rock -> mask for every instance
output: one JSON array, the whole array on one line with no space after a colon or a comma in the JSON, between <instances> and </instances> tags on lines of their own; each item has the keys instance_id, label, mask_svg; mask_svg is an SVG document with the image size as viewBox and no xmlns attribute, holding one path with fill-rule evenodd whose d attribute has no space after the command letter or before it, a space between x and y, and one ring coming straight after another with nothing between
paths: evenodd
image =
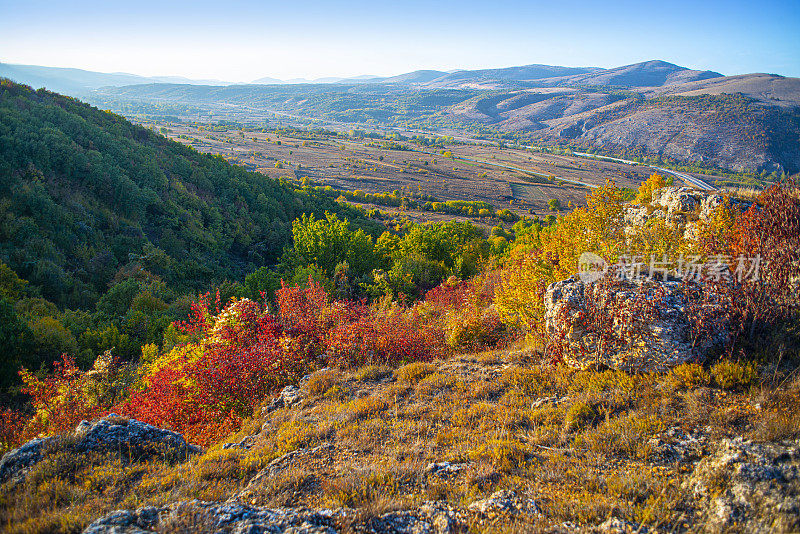
<instances>
[{"instance_id":1,"label":"rock","mask_svg":"<svg viewBox=\"0 0 800 534\"><path fill-rule=\"evenodd\" d=\"M29 468L40 461L45 453L47 446L56 442L58 438L50 437L33 439L20 447L5 453L0 461L0 484L12 479L18 482L23 480L29 470Z\"/></svg>"},{"instance_id":2,"label":"rock","mask_svg":"<svg viewBox=\"0 0 800 534\"><path fill-rule=\"evenodd\" d=\"M520 497L514 491L508 490L501 490L484 499L475 501L468 506L468 510L487 516L493 516L505 513L515 514L520 513L532 515L541 513L540 512L534 500Z\"/></svg>"},{"instance_id":3,"label":"rock","mask_svg":"<svg viewBox=\"0 0 800 534\"><path fill-rule=\"evenodd\" d=\"M302 508L295 509L283 508L273 509L252 507L236 503L215 503L199 501L182 501L163 508L144 508L134 511L115 511L95 521L84 530L84 534L139 534L143 532L191 532L195 531L212 532L295 534L335 534L333 527L336 512L328 511L314 511Z\"/></svg>"},{"instance_id":4,"label":"rock","mask_svg":"<svg viewBox=\"0 0 800 534\"><path fill-rule=\"evenodd\" d=\"M698 500L700 514L707 530L711 532L726 532L730 530L757 533L762 532L784 533L800 531L800 440L777 443L758 443L738 437L732 439L724 439L716 453L700 461L685 486Z\"/></svg>"},{"instance_id":5,"label":"rock","mask_svg":"<svg viewBox=\"0 0 800 534\"><path fill-rule=\"evenodd\" d=\"M670 217L678 213L684 213L691 212L698 208L705 194L697 190L687 187L670 187L653 190L651 205L663 207L667 210L667 216Z\"/></svg>"},{"instance_id":6,"label":"rock","mask_svg":"<svg viewBox=\"0 0 800 534\"><path fill-rule=\"evenodd\" d=\"M152 507L145 507L134 511L124 510L117 510L110 513L89 525L83 532L87 534L142 534L152 532L159 522L159 515L163 509Z\"/></svg>"},{"instance_id":7,"label":"rock","mask_svg":"<svg viewBox=\"0 0 800 534\"><path fill-rule=\"evenodd\" d=\"M663 433L649 440L648 444L651 448L651 457L654 462L667 463L676 462L680 463L696 461L700 459L706 454L709 445L708 438L702 431L698 430L689 435L678 427L674 427Z\"/></svg>"},{"instance_id":8,"label":"rock","mask_svg":"<svg viewBox=\"0 0 800 534\"><path fill-rule=\"evenodd\" d=\"M93 422L82 421L76 428L75 434L78 450L87 451L119 452L126 458L140 460L147 460L153 458L162 458L181 461L187 459L189 455L199 453L203 450L186 442L182 435L172 431L164 429L133 419L123 418L113 413L97 421Z\"/></svg>"},{"instance_id":9,"label":"rock","mask_svg":"<svg viewBox=\"0 0 800 534\"><path fill-rule=\"evenodd\" d=\"M610 534L646 534L651 531L642 525L612 517L611 517L596 528L597 533Z\"/></svg>"},{"instance_id":10,"label":"rock","mask_svg":"<svg viewBox=\"0 0 800 534\"><path fill-rule=\"evenodd\" d=\"M24 445L5 454L0 462L0 483L10 479L23 480L30 468L41 460L51 449L56 449L60 446L68 446L77 454L92 452L107 452L117 454L125 461L144 461L154 458L165 459L171 461L184 461L189 455L199 453L201 449L186 442L180 434L131 419L125 418L112 413L92 423L83 420L76 428L73 435L34 439Z\"/></svg>"},{"instance_id":11,"label":"rock","mask_svg":"<svg viewBox=\"0 0 800 534\"><path fill-rule=\"evenodd\" d=\"M301 401L303 397L303 393L299 387L292 385L286 385L281 391L278 397L272 401L269 405L264 408L265 412L269 413L280 408L289 407Z\"/></svg>"},{"instance_id":12,"label":"rock","mask_svg":"<svg viewBox=\"0 0 800 534\"><path fill-rule=\"evenodd\" d=\"M644 206L640 206L632 204L625 206L624 212L624 219L626 226L635 227L641 227L645 225L649 218L647 208Z\"/></svg>"},{"instance_id":13,"label":"rock","mask_svg":"<svg viewBox=\"0 0 800 534\"><path fill-rule=\"evenodd\" d=\"M557 396L552 396L550 397L545 397L539 398L532 402L531 409L536 409L549 404L556 406L572 399L568 396L561 397Z\"/></svg>"},{"instance_id":14,"label":"rock","mask_svg":"<svg viewBox=\"0 0 800 534\"><path fill-rule=\"evenodd\" d=\"M386 513L378 517L373 519L368 523L366 531L383 534L433 534L433 527L430 522L420 519L417 514L411 511L396 511Z\"/></svg>"},{"instance_id":15,"label":"rock","mask_svg":"<svg viewBox=\"0 0 800 534\"><path fill-rule=\"evenodd\" d=\"M441 462L431 463L427 465L423 474L437 476L444 478L447 478L454 475L467 468L470 464L466 463L452 463L444 461L446 462Z\"/></svg>"},{"instance_id":16,"label":"rock","mask_svg":"<svg viewBox=\"0 0 800 534\"><path fill-rule=\"evenodd\" d=\"M710 194L701 199L699 214L700 219L705 220L709 220L717 209L727 203L733 208L735 208L740 211L745 211L750 208L752 202L731 197L726 197L719 194Z\"/></svg>"},{"instance_id":17,"label":"rock","mask_svg":"<svg viewBox=\"0 0 800 534\"><path fill-rule=\"evenodd\" d=\"M557 352L567 364L577 368L606 367L633 372L663 371L691 360L703 358L709 349L724 341L725 324L712 324L713 329L702 339L692 340L692 323L686 312L690 300L680 282L652 280L625 281L605 286L603 281L585 282L573 277L547 286L545 297L545 326L551 345L549 349ZM596 324L587 324L587 317L602 317ZM714 313L710 307L704 313ZM589 307L587 300L596 304Z\"/></svg>"}]
</instances>

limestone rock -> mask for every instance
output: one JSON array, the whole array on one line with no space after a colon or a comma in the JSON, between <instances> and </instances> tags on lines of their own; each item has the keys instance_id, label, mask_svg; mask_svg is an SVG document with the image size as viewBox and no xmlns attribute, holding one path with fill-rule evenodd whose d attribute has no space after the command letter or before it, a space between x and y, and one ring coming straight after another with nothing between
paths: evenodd
<instances>
[{"instance_id":1,"label":"limestone rock","mask_svg":"<svg viewBox=\"0 0 800 534\"><path fill-rule=\"evenodd\" d=\"M78 440L78 448L83 451L100 451L115 452L119 451L126 457L139 460L146 460L156 457L184 461L189 455L201 452L200 448L186 442L182 435L172 431L164 429L133 419L118 416L114 413L94 422L83 421L76 427L75 436Z\"/></svg>"},{"instance_id":2,"label":"limestone rock","mask_svg":"<svg viewBox=\"0 0 800 534\"><path fill-rule=\"evenodd\" d=\"M262 533L287 534L335 534L333 527L335 512L329 511L314 511L302 508L295 509L283 508L273 509L252 507L236 503L215 503L199 501L183 501L161 508L144 508L134 511L119 510L111 513L95 521L84 530L84 534L138 534L155 531L186 532L200 531L207 532Z\"/></svg>"},{"instance_id":3,"label":"limestone rock","mask_svg":"<svg viewBox=\"0 0 800 534\"><path fill-rule=\"evenodd\" d=\"M659 280L626 282L607 288L605 294L601 294L601 282L586 282L573 277L547 286L545 297L545 325L552 350L558 350L566 363L576 368L605 367L628 371L663 371L696 358L702 358L709 349L722 341L725 325L717 325L715 330L702 340L692 340L691 321L686 312L690 297L686 295L680 282ZM610 314L603 331L587 323L587 314ZM640 311L647 301L654 317L643 317ZM587 296L591 296L599 309L588 310ZM614 338L602 343L601 335Z\"/></svg>"},{"instance_id":4,"label":"limestone rock","mask_svg":"<svg viewBox=\"0 0 800 534\"><path fill-rule=\"evenodd\" d=\"M517 495L516 492L509 490L501 490L494 493L487 498L475 501L468 506L469 510L488 516L498 515L504 513L509 513L513 514L522 513L531 515L540 513L538 507L533 499L524 498Z\"/></svg>"},{"instance_id":5,"label":"limestone rock","mask_svg":"<svg viewBox=\"0 0 800 534\"><path fill-rule=\"evenodd\" d=\"M698 499L701 518L709 532L787 533L800 531L800 440L777 443L758 443L737 437L723 440L717 452L701 461L686 484L687 488Z\"/></svg>"},{"instance_id":6,"label":"limestone rock","mask_svg":"<svg viewBox=\"0 0 800 534\"><path fill-rule=\"evenodd\" d=\"M67 444L77 454L92 452L106 452L118 454L126 461L144 461L155 458L173 461L184 461L189 455L199 453L201 449L188 443L180 434L135 420L122 417L112 413L94 422L82 421L76 428L72 436L61 436L35 439L5 454L0 462L0 483L11 479L22 480L30 468L44 458L50 448L56 449L63 444Z\"/></svg>"},{"instance_id":7,"label":"limestone rock","mask_svg":"<svg viewBox=\"0 0 800 534\"><path fill-rule=\"evenodd\" d=\"M687 187L674 187L670 186L659 189L653 191L651 203L655 206L659 206L667 210L667 215L670 217L677 213L684 213L691 212L698 208L705 195L705 194L697 190Z\"/></svg>"},{"instance_id":8,"label":"limestone rock","mask_svg":"<svg viewBox=\"0 0 800 534\"><path fill-rule=\"evenodd\" d=\"M0 484L11 479L22 480L31 466L39 462L45 453L48 445L54 443L57 438L51 437L49 438L40 438L34 439L16 449L10 451L4 454L0 462Z\"/></svg>"}]
</instances>

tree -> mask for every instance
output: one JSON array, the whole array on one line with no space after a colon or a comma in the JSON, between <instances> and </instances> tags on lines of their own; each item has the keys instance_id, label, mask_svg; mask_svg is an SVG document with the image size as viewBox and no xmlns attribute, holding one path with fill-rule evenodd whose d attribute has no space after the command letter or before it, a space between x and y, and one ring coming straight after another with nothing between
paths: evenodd
<instances>
[{"instance_id":1,"label":"tree","mask_svg":"<svg viewBox=\"0 0 800 534\"><path fill-rule=\"evenodd\" d=\"M304 215L293 223L292 232L294 239L294 251L302 265L309 265L314 264L324 271L328 278L332 278L337 264L347 261L351 271L359 276L372 270L376 265L373 239L361 229L350 231L348 219L341 220L334 214L326 211L324 219L317 219L312 216Z\"/></svg>"}]
</instances>

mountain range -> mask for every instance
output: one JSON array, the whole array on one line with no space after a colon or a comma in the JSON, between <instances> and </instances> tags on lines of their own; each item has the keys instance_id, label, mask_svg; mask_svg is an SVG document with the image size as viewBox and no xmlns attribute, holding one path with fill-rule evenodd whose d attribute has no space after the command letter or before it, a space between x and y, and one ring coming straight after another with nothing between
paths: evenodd
<instances>
[{"instance_id":1,"label":"mountain range","mask_svg":"<svg viewBox=\"0 0 800 534\"><path fill-rule=\"evenodd\" d=\"M106 74L77 70L0 64L0 75L35 87L42 86L84 98L102 108L121 112L175 117L196 116L201 109L229 112L241 105L237 120L254 111L275 112L316 119L377 126L417 128L548 143L566 144L615 154L656 157L666 161L740 172L788 174L800 171L800 79L762 73L727 76L713 71L695 70L658 60L612 68L533 65L488 69L452 71L420 70L389 77L361 76L352 78L294 79L259 78L250 84L231 84L209 80L192 80L167 77L149 78L126 74Z\"/></svg>"}]
</instances>

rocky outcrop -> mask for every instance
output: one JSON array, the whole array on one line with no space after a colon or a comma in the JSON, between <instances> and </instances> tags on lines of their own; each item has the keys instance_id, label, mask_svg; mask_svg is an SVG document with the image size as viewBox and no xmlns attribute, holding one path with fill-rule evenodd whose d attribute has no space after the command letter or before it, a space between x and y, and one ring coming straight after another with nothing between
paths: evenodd
<instances>
[{"instance_id":1,"label":"rocky outcrop","mask_svg":"<svg viewBox=\"0 0 800 534\"><path fill-rule=\"evenodd\" d=\"M700 518L710 532L785 533L800 531L800 440L781 443L758 443L738 437L733 439L724 439L716 453L700 461L685 487L698 499Z\"/></svg>"},{"instance_id":2,"label":"rocky outcrop","mask_svg":"<svg viewBox=\"0 0 800 534\"><path fill-rule=\"evenodd\" d=\"M456 507L444 501L428 501L413 509L390 511L377 516L361 515L349 508L314 510L303 508L275 508L257 507L230 501L225 503L197 501L180 501L164 507L146 507L135 510L117 510L95 521L84 530L84 534L140 534L156 532L219 532L287 534L330 534L353 531L368 534L444 534L468 531L469 525L479 521L490 521L502 515L528 521L541 513L534 501L520 496L512 491L503 490L474 503L467 509Z\"/></svg>"},{"instance_id":3,"label":"rocky outcrop","mask_svg":"<svg viewBox=\"0 0 800 534\"><path fill-rule=\"evenodd\" d=\"M118 454L124 461L145 461L155 458L170 461L184 461L189 455L201 452L201 449L190 444L179 434L138 421L112 414L94 422L82 421L71 435L35 439L18 448L6 453L0 461L0 483L11 479L22 480L29 469L52 451L67 447L75 454L83 454L93 452L104 452Z\"/></svg>"},{"instance_id":4,"label":"rocky outcrop","mask_svg":"<svg viewBox=\"0 0 800 534\"><path fill-rule=\"evenodd\" d=\"M147 507L133 511L119 510L111 513L95 521L84 530L84 534L139 534L157 532L234 532L239 533L304 534L332 534L336 531L332 528L335 512L329 511L314 511L306 509L279 509L257 508L236 503L214 503L199 501L182 501L163 508Z\"/></svg>"},{"instance_id":5,"label":"rocky outcrop","mask_svg":"<svg viewBox=\"0 0 800 534\"><path fill-rule=\"evenodd\" d=\"M603 367L635 372L663 371L693 359L702 358L709 349L722 341L724 330L721 325L704 339L693 338L692 323L686 311L690 301L680 282L648 280L607 284L601 281L587 282L573 277L547 286L545 297L545 324L550 344L548 350L556 353L565 363L580 369Z\"/></svg>"},{"instance_id":6,"label":"rocky outcrop","mask_svg":"<svg viewBox=\"0 0 800 534\"><path fill-rule=\"evenodd\" d=\"M664 187L653 191L651 204L665 209L669 218L677 213L683 213L695 211L699 206L706 195L700 191L687 187Z\"/></svg>"},{"instance_id":7,"label":"rocky outcrop","mask_svg":"<svg viewBox=\"0 0 800 534\"><path fill-rule=\"evenodd\" d=\"M23 479L30 467L39 462L46 453L49 445L53 444L56 438L51 437L49 438L39 438L32 440L18 448L5 453L0 461L0 484L10 480L14 480L19 481Z\"/></svg>"}]
</instances>

